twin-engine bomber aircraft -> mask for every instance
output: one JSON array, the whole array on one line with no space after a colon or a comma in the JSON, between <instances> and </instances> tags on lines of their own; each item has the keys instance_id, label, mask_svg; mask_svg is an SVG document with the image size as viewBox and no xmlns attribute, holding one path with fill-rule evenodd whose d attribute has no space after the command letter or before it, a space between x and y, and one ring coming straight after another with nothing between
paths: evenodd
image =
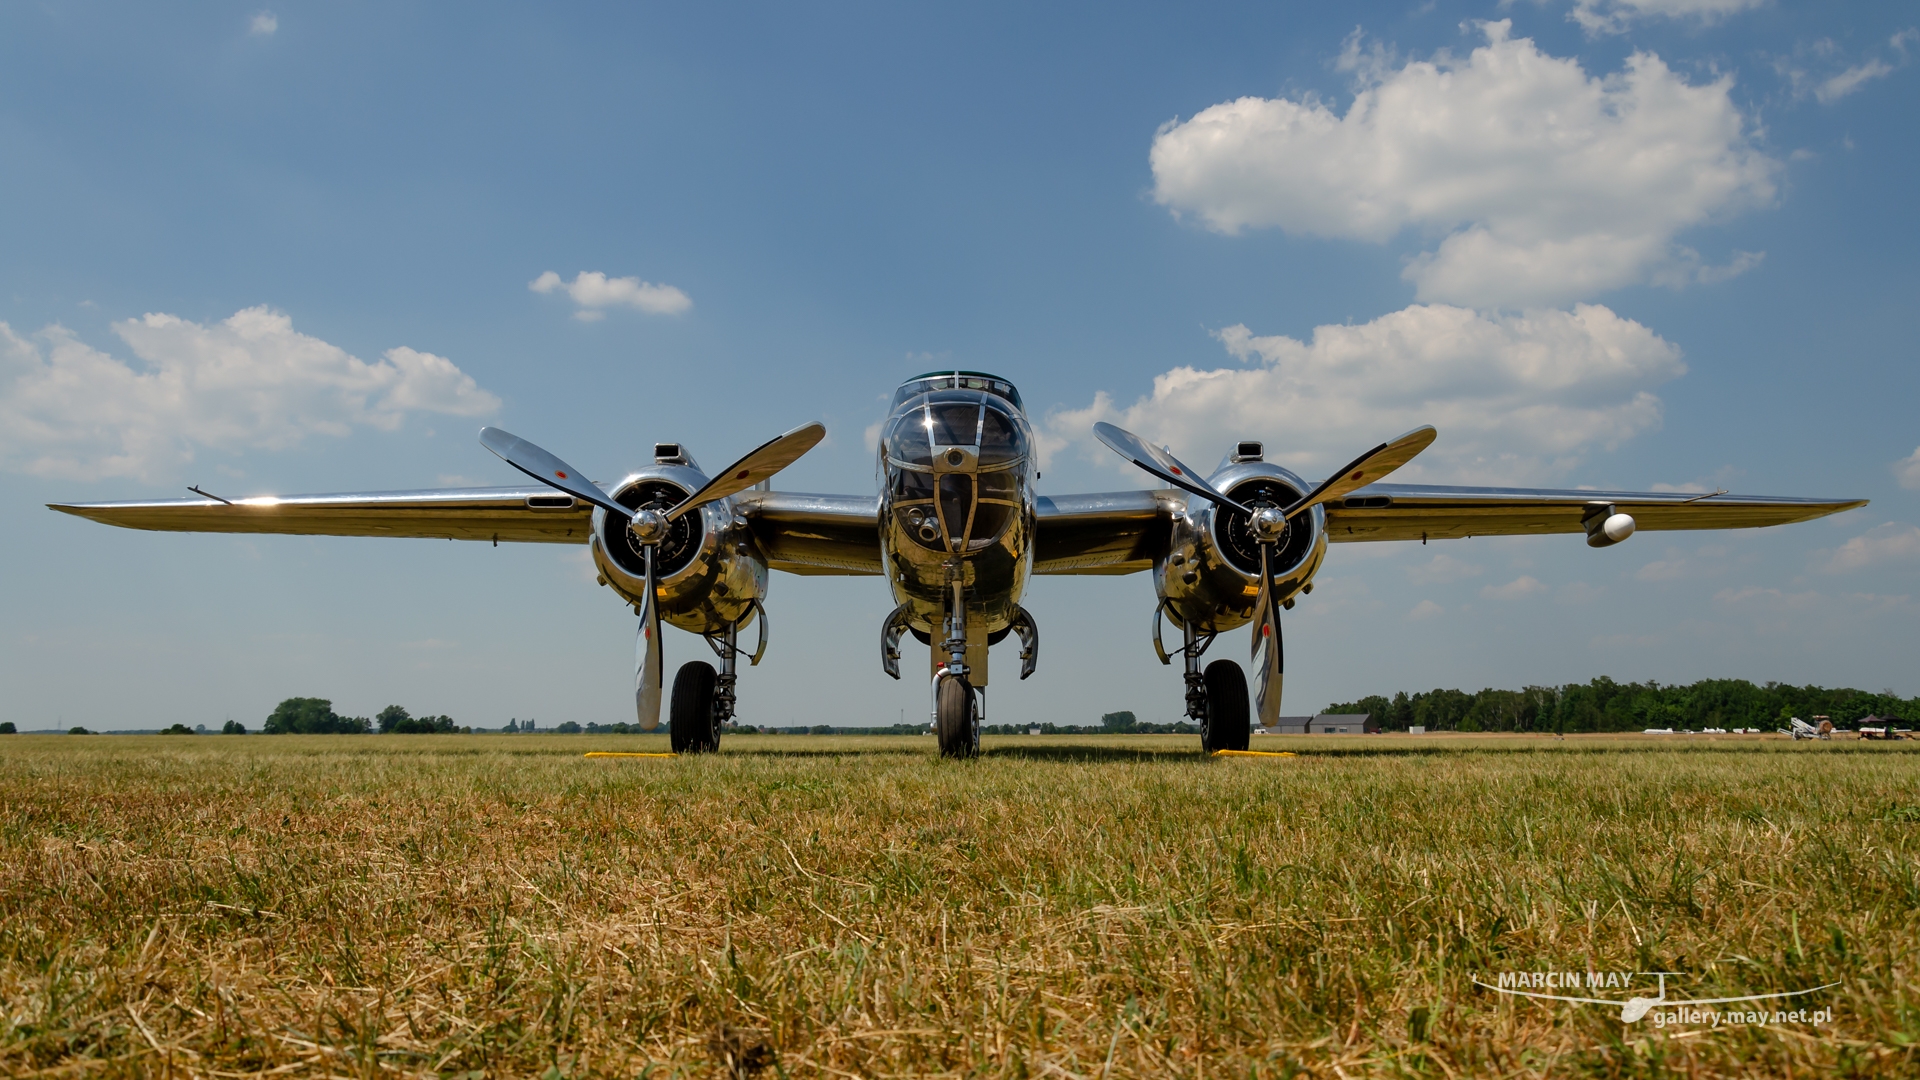
<instances>
[{"instance_id":1,"label":"twin-engine bomber aircraft","mask_svg":"<svg viewBox=\"0 0 1920 1080\"><path fill-rule=\"evenodd\" d=\"M1424 426L1376 447L1317 485L1265 460L1261 442L1243 441L1205 478L1169 453L1109 424L1094 425L1098 439L1167 485L1162 489L1048 497L1037 494L1033 433L1016 388L997 376L958 370L917 376L896 390L879 445L877 497L773 492L768 481L825 436L818 422L796 428L709 477L679 443L656 443L653 463L604 488L552 454L497 428L482 429L481 444L542 486L54 505L50 508L118 526L149 530L406 537L589 544L601 581L640 615L635 678L639 726L657 728L663 687L662 620L705 638L722 663L688 662L675 675L670 706L671 745L678 752L712 752L733 712L739 632L759 618L754 665L767 646L767 573L887 576L897 606L880 626L881 667L897 680L904 634L930 645L933 724L943 756L977 755L991 645L1017 635L1022 680L1033 673L1038 657L1038 624L1019 602L1030 574L1153 574L1152 645L1162 664L1183 659L1187 709L1207 751L1246 748L1250 731L1249 682L1234 660L1200 661L1218 635L1250 623L1257 685L1252 712L1267 727L1279 716L1283 665L1280 612L1311 591L1329 543L1585 532L1589 547L1611 547L1637 531L1758 527L1808 520L1864 505L1866 501L1386 484L1379 482L1434 441L1436 430ZM1182 636L1171 651L1162 641L1163 616Z\"/></svg>"}]
</instances>

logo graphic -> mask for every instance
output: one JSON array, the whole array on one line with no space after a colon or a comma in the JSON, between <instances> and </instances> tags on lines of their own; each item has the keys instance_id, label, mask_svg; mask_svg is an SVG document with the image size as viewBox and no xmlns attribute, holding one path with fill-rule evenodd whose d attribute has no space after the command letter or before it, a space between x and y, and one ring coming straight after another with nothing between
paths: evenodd
<instances>
[{"instance_id":1,"label":"logo graphic","mask_svg":"<svg viewBox=\"0 0 1920 1080\"><path fill-rule=\"evenodd\" d=\"M1633 996L1625 999L1573 996L1539 992L1519 987L1580 988L1583 984L1580 972L1550 972L1511 972L1498 975L1498 985L1471 979L1475 985L1501 994L1569 1003L1618 1007L1622 1023L1635 1023L1656 1009L1682 1010L1691 1007L1792 998L1839 986L1838 982L1796 991L1704 999L1668 999L1665 978L1684 973L1661 971L1625 972L1585 972L1585 987L1625 986L1633 975L1654 976L1659 980L1655 997ZM1690 1022L1706 1021L1718 1026L1722 1021L1755 1023L1795 1021L1821 1022L1831 1019L1830 1011L1811 1013L1799 1009L1792 1013L1725 1013L1715 1009L1686 1019ZM1663 1026L1667 1019L1658 1016L1655 1021Z\"/></svg>"}]
</instances>

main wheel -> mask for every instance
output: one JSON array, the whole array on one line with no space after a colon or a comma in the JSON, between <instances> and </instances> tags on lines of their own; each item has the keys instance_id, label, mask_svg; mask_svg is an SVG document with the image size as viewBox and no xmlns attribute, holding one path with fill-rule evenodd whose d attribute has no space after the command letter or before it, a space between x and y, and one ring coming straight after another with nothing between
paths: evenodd
<instances>
[{"instance_id":1,"label":"main wheel","mask_svg":"<svg viewBox=\"0 0 1920 1080\"><path fill-rule=\"evenodd\" d=\"M936 702L936 732L941 756L955 758L969 758L978 754L978 738L973 690L964 677L954 676L940 680Z\"/></svg>"},{"instance_id":2,"label":"main wheel","mask_svg":"<svg viewBox=\"0 0 1920 1080\"><path fill-rule=\"evenodd\" d=\"M683 665L676 674L670 701L670 739L673 752L687 754L717 751L720 732L714 713L716 673L712 665L703 661L692 661Z\"/></svg>"},{"instance_id":3,"label":"main wheel","mask_svg":"<svg viewBox=\"0 0 1920 1080\"><path fill-rule=\"evenodd\" d=\"M1248 687L1243 670L1232 660L1220 659L1208 665L1203 676L1207 692L1206 720L1202 732L1203 749L1209 753L1220 750L1246 750L1249 744L1250 732L1250 711Z\"/></svg>"}]
</instances>

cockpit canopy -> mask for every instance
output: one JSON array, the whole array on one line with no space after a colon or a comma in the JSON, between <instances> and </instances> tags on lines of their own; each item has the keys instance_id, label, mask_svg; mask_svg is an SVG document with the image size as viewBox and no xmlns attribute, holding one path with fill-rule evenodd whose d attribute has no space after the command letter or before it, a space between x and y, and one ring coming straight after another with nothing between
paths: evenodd
<instances>
[{"instance_id":1,"label":"cockpit canopy","mask_svg":"<svg viewBox=\"0 0 1920 1080\"><path fill-rule=\"evenodd\" d=\"M1007 380L987 373L971 371L928 372L908 380L897 389L890 406L890 411L897 411L910 400L922 394L940 390L971 390L992 393L1010 402L1015 409L1024 412L1024 406L1016 388Z\"/></svg>"},{"instance_id":2,"label":"cockpit canopy","mask_svg":"<svg viewBox=\"0 0 1920 1080\"><path fill-rule=\"evenodd\" d=\"M1013 416L989 395L967 390L946 390L927 394L896 420L887 445L889 461L911 466L933 468L936 448L946 455L940 463L943 472L975 460L980 470L1011 467L1020 463L1027 453L1026 440ZM960 458L949 460L957 449L963 453Z\"/></svg>"},{"instance_id":3,"label":"cockpit canopy","mask_svg":"<svg viewBox=\"0 0 1920 1080\"><path fill-rule=\"evenodd\" d=\"M948 387L927 389L898 401L895 416L882 441L892 509L903 531L924 547L957 554L984 549L999 539L1021 508L1029 435L1012 399L994 389L952 388L956 376L947 376ZM924 379L909 383L903 390L932 381Z\"/></svg>"}]
</instances>

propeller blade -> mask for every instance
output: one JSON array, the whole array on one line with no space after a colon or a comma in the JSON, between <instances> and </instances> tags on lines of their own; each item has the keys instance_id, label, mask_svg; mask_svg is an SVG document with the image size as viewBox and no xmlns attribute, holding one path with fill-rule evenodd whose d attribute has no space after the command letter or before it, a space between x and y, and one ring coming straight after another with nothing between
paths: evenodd
<instances>
[{"instance_id":1,"label":"propeller blade","mask_svg":"<svg viewBox=\"0 0 1920 1080\"><path fill-rule=\"evenodd\" d=\"M1220 506L1251 513L1248 509L1214 489L1198 474L1177 460L1170 452L1153 446L1132 433L1100 421L1093 426L1094 435L1104 444L1139 467L1172 485L1210 500Z\"/></svg>"},{"instance_id":2,"label":"propeller blade","mask_svg":"<svg viewBox=\"0 0 1920 1080\"><path fill-rule=\"evenodd\" d=\"M518 470L544 483L576 498L600 507L624 520L631 520L632 512L616 503L601 489L568 464L536 445L498 428L484 426L479 435L481 444Z\"/></svg>"},{"instance_id":3,"label":"propeller blade","mask_svg":"<svg viewBox=\"0 0 1920 1080\"><path fill-rule=\"evenodd\" d=\"M1280 621L1280 606L1273 601L1275 592L1271 575L1272 544L1261 544L1262 573L1261 596L1259 601L1260 617L1255 623L1254 654L1258 656L1262 643L1266 645L1266 656L1260 667L1255 705L1257 721L1261 727L1273 728L1280 714L1284 668L1284 651Z\"/></svg>"},{"instance_id":4,"label":"propeller blade","mask_svg":"<svg viewBox=\"0 0 1920 1080\"><path fill-rule=\"evenodd\" d=\"M1340 497L1383 478L1415 457L1432 443L1438 435L1436 429L1429 425L1414 429L1361 455L1321 484L1314 491L1285 510L1289 520L1315 505Z\"/></svg>"},{"instance_id":5,"label":"propeller blade","mask_svg":"<svg viewBox=\"0 0 1920 1080\"><path fill-rule=\"evenodd\" d=\"M642 730L653 731L659 723L663 683L663 663L657 593L654 571L655 548L650 545L643 549L646 567L646 601L643 607L636 647L635 676L635 696L637 720Z\"/></svg>"},{"instance_id":6,"label":"propeller blade","mask_svg":"<svg viewBox=\"0 0 1920 1080\"><path fill-rule=\"evenodd\" d=\"M822 424L814 422L796 428L760 446L716 475L703 488L668 512L665 519L670 522L698 507L747 489L769 478L793 463L820 442L827 432Z\"/></svg>"}]
</instances>

